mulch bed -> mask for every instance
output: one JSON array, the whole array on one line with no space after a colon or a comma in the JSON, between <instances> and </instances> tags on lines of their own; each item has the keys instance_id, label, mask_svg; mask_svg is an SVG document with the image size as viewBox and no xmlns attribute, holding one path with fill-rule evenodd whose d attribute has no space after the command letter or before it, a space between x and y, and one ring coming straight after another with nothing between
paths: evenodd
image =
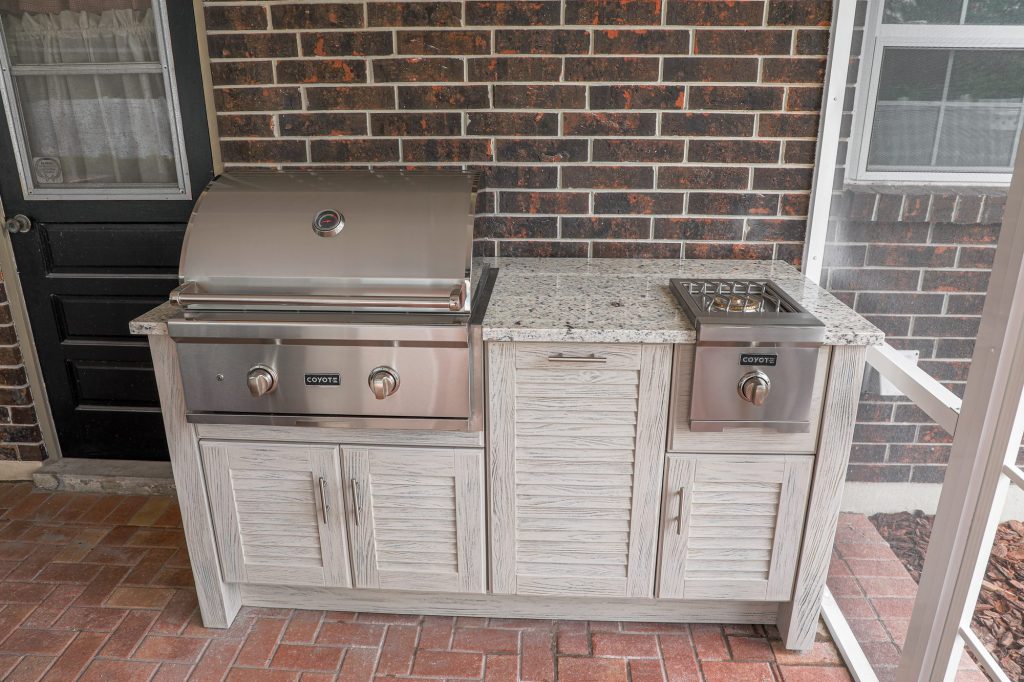
<instances>
[{"instance_id":1,"label":"mulch bed","mask_svg":"<svg viewBox=\"0 0 1024 682\"><path fill-rule=\"evenodd\" d=\"M974 630L1011 679L1024 679L1024 577L1024 524L1016 520L1000 524L972 623ZM919 583L934 517L919 511L874 515L869 518L915 580Z\"/></svg>"}]
</instances>

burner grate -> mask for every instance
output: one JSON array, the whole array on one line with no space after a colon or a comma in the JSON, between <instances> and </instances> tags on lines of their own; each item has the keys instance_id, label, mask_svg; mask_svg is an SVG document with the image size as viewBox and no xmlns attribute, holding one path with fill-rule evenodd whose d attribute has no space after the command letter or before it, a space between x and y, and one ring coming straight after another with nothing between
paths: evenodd
<instances>
[{"instance_id":1,"label":"burner grate","mask_svg":"<svg viewBox=\"0 0 1024 682\"><path fill-rule=\"evenodd\" d=\"M798 312L794 307L790 305L770 282L762 280L691 280L683 283L686 291L690 296L699 312L732 315Z\"/></svg>"}]
</instances>

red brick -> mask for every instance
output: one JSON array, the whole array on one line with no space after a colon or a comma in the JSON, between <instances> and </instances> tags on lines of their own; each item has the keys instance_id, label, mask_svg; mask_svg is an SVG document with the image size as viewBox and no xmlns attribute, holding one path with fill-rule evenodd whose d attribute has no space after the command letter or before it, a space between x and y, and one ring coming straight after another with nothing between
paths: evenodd
<instances>
[{"instance_id":1,"label":"red brick","mask_svg":"<svg viewBox=\"0 0 1024 682\"><path fill-rule=\"evenodd\" d=\"M731 658L720 626L695 624L690 627L693 642L698 656L701 661L718 660L727 660Z\"/></svg>"},{"instance_id":2,"label":"red brick","mask_svg":"<svg viewBox=\"0 0 1024 682\"><path fill-rule=\"evenodd\" d=\"M835 667L805 666L791 667L781 665L779 669L784 682L850 682L852 678L845 668Z\"/></svg>"},{"instance_id":3,"label":"red brick","mask_svg":"<svg viewBox=\"0 0 1024 682\"><path fill-rule=\"evenodd\" d=\"M17 628L0 645L0 651L9 653L51 655L56 655L62 652L65 648L75 637L75 633L59 630L35 629Z\"/></svg>"},{"instance_id":4,"label":"red brick","mask_svg":"<svg viewBox=\"0 0 1024 682\"><path fill-rule=\"evenodd\" d=\"M384 634L385 626L376 624L348 623L324 623L317 639L317 644L352 646L379 646Z\"/></svg>"},{"instance_id":5,"label":"red brick","mask_svg":"<svg viewBox=\"0 0 1024 682\"><path fill-rule=\"evenodd\" d=\"M663 674L661 661L649 659L633 659L629 661L630 682L664 682L665 678Z\"/></svg>"},{"instance_id":6,"label":"red brick","mask_svg":"<svg viewBox=\"0 0 1024 682\"><path fill-rule=\"evenodd\" d=\"M420 649L448 649L452 640L454 618L443 616L425 616L422 623L419 645Z\"/></svg>"},{"instance_id":7,"label":"red brick","mask_svg":"<svg viewBox=\"0 0 1024 682\"><path fill-rule=\"evenodd\" d=\"M518 682L519 678L518 673L518 657L514 655L487 655L485 662L485 667L484 682Z\"/></svg>"},{"instance_id":8,"label":"red brick","mask_svg":"<svg viewBox=\"0 0 1024 682\"><path fill-rule=\"evenodd\" d=\"M809 651L801 652L786 650L781 641L773 641L772 646L777 662L781 665L842 665L842 660L839 653L834 644L830 642L815 642Z\"/></svg>"},{"instance_id":9,"label":"red brick","mask_svg":"<svg viewBox=\"0 0 1024 682\"><path fill-rule=\"evenodd\" d=\"M522 634L521 675L524 682L553 682L555 678L553 647L554 633L537 630L525 630Z\"/></svg>"},{"instance_id":10,"label":"red brick","mask_svg":"<svg viewBox=\"0 0 1024 682\"><path fill-rule=\"evenodd\" d=\"M348 682L369 682L373 676L377 653L376 649L358 648L350 648L345 655L338 679Z\"/></svg>"},{"instance_id":11,"label":"red brick","mask_svg":"<svg viewBox=\"0 0 1024 682\"><path fill-rule=\"evenodd\" d=\"M301 643L313 643L323 617L322 612L316 611L296 610L293 614L282 637L282 642Z\"/></svg>"},{"instance_id":12,"label":"red brick","mask_svg":"<svg viewBox=\"0 0 1024 682\"><path fill-rule=\"evenodd\" d=\"M312 646L289 644L280 644L271 661L271 667L278 668L318 671L331 671L336 669L341 661L343 649L336 647Z\"/></svg>"},{"instance_id":13,"label":"red brick","mask_svg":"<svg viewBox=\"0 0 1024 682\"><path fill-rule=\"evenodd\" d=\"M416 646L418 630L415 626L392 625L388 627L382 648L376 672L380 674L407 675L410 671Z\"/></svg>"},{"instance_id":14,"label":"red brick","mask_svg":"<svg viewBox=\"0 0 1024 682\"><path fill-rule=\"evenodd\" d=\"M885 597L869 599L872 605L882 619L893 618L910 618L914 603L914 599L909 597Z\"/></svg>"},{"instance_id":15,"label":"red brick","mask_svg":"<svg viewBox=\"0 0 1024 682\"><path fill-rule=\"evenodd\" d=\"M412 674L417 675L456 678L466 678L481 677L483 670L483 658L482 654L444 651L428 651L418 650L413 665Z\"/></svg>"},{"instance_id":16,"label":"red brick","mask_svg":"<svg viewBox=\"0 0 1024 682\"><path fill-rule=\"evenodd\" d=\"M151 663L128 661L121 661L97 659L92 662L80 678L80 682L103 682L139 680L147 680L151 677L158 667L156 663Z\"/></svg>"},{"instance_id":17,"label":"red brick","mask_svg":"<svg viewBox=\"0 0 1024 682\"><path fill-rule=\"evenodd\" d=\"M518 631L496 628L458 628L455 633L452 649L486 653L513 653L518 651Z\"/></svg>"},{"instance_id":18,"label":"red brick","mask_svg":"<svg viewBox=\"0 0 1024 682\"><path fill-rule=\"evenodd\" d=\"M286 623L283 619L257 618L253 625L246 641L238 655L235 665L246 666L257 666L262 667L267 664L279 640Z\"/></svg>"},{"instance_id":19,"label":"red brick","mask_svg":"<svg viewBox=\"0 0 1024 682\"><path fill-rule=\"evenodd\" d=\"M734 660L745 660L768 661L774 660L774 656L771 645L762 637L728 637L728 643Z\"/></svg>"},{"instance_id":20,"label":"red brick","mask_svg":"<svg viewBox=\"0 0 1024 682\"><path fill-rule=\"evenodd\" d=\"M572 658L558 657L558 681L563 682L628 682L628 676L625 659Z\"/></svg>"},{"instance_id":21,"label":"red brick","mask_svg":"<svg viewBox=\"0 0 1024 682\"><path fill-rule=\"evenodd\" d=\"M205 652L193 671L191 680L195 682L220 682L223 678L242 645L242 640L215 640L210 642Z\"/></svg>"},{"instance_id":22,"label":"red brick","mask_svg":"<svg viewBox=\"0 0 1024 682\"><path fill-rule=\"evenodd\" d=\"M263 670L259 669L238 667L232 667L229 672L226 678L226 682L294 682L299 679L300 672L287 671Z\"/></svg>"},{"instance_id":23,"label":"red brick","mask_svg":"<svg viewBox=\"0 0 1024 682\"><path fill-rule=\"evenodd\" d=\"M642 657L657 657L659 653L656 636L650 635L607 633L594 633L592 636L594 656Z\"/></svg>"},{"instance_id":24,"label":"red brick","mask_svg":"<svg viewBox=\"0 0 1024 682\"><path fill-rule=\"evenodd\" d=\"M775 682L770 665L765 662L751 663L744 663L728 661L709 661L701 663L705 682Z\"/></svg>"},{"instance_id":25,"label":"red brick","mask_svg":"<svg viewBox=\"0 0 1024 682\"><path fill-rule=\"evenodd\" d=\"M127 609L91 607L73 607L66 610L53 626L57 628L65 628L75 630L110 632L116 629L128 613Z\"/></svg>"}]
</instances>

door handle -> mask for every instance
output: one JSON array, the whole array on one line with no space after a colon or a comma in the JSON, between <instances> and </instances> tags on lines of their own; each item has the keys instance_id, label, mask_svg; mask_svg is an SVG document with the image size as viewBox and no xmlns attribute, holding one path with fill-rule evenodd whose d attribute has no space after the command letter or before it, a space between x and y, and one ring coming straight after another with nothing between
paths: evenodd
<instances>
[{"instance_id":1,"label":"door handle","mask_svg":"<svg viewBox=\"0 0 1024 682\"><path fill-rule=\"evenodd\" d=\"M676 534L682 536L684 512L685 488L681 487L678 492L678 515L676 521Z\"/></svg>"},{"instance_id":2,"label":"door handle","mask_svg":"<svg viewBox=\"0 0 1024 682\"><path fill-rule=\"evenodd\" d=\"M328 502L328 495L327 484L324 477L319 477L320 498L321 504L321 509L323 517L323 523L328 525L328 517L330 510L330 506Z\"/></svg>"},{"instance_id":3,"label":"door handle","mask_svg":"<svg viewBox=\"0 0 1024 682\"><path fill-rule=\"evenodd\" d=\"M33 225L31 219L22 214L17 214L6 219L5 226L8 232L13 234L18 233L26 233L30 231Z\"/></svg>"},{"instance_id":4,"label":"door handle","mask_svg":"<svg viewBox=\"0 0 1024 682\"><path fill-rule=\"evenodd\" d=\"M359 497L360 497L360 487L358 481L354 478L350 480L351 486L353 503L354 521L357 526L360 524L360 513L361 505Z\"/></svg>"}]
</instances>

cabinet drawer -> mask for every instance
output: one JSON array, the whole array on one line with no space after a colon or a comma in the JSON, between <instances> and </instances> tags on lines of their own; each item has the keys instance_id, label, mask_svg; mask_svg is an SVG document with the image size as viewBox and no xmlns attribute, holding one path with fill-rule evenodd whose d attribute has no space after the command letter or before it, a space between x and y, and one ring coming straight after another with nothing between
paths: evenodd
<instances>
[{"instance_id":1,"label":"cabinet drawer","mask_svg":"<svg viewBox=\"0 0 1024 682\"><path fill-rule=\"evenodd\" d=\"M641 347L636 344L536 343L515 343L515 369L538 369L549 370L582 369L598 370L609 369L638 370L640 366Z\"/></svg>"},{"instance_id":2,"label":"cabinet drawer","mask_svg":"<svg viewBox=\"0 0 1024 682\"><path fill-rule=\"evenodd\" d=\"M662 535L658 593L661 598L784 601L791 597L814 458L809 456L771 456L673 455L667 459L662 511Z\"/></svg>"}]
</instances>

